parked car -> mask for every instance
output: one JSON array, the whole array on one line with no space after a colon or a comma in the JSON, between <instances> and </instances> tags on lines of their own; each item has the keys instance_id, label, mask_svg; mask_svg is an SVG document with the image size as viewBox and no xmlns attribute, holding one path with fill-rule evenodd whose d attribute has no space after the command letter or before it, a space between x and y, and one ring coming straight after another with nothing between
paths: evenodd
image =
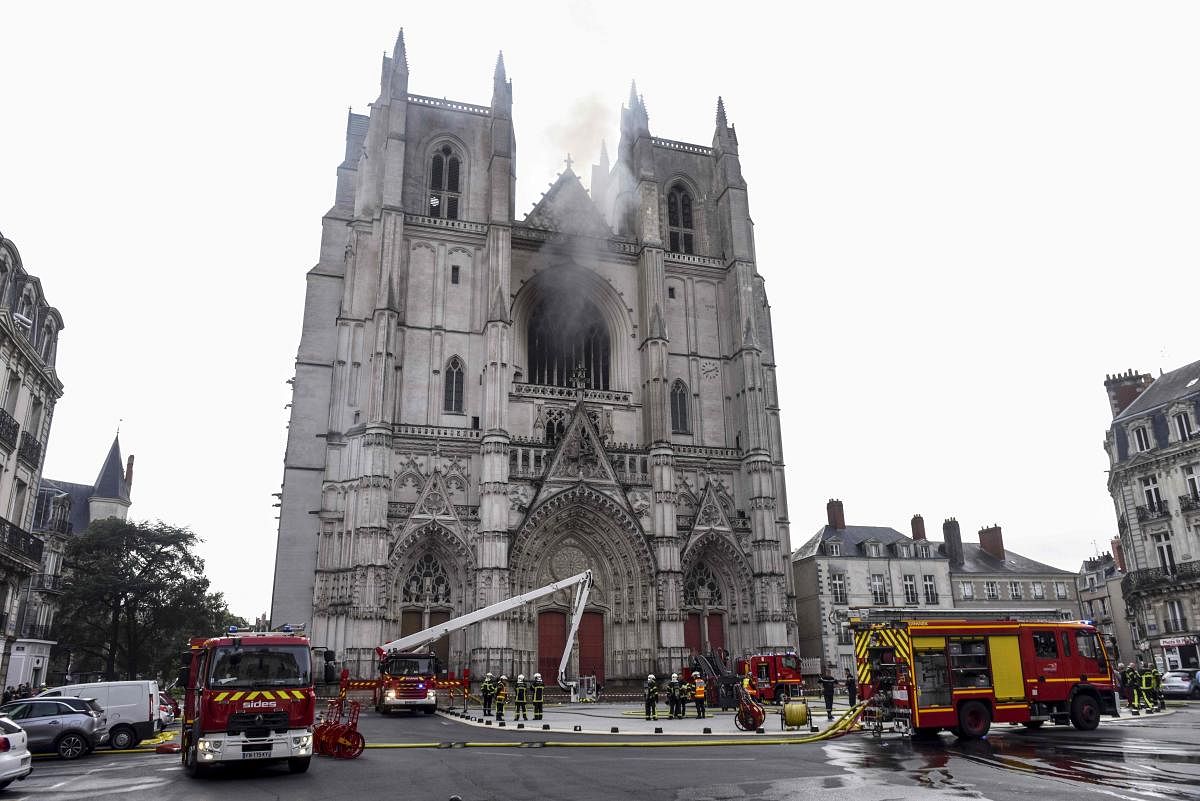
<instances>
[{"instance_id":1,"label":"parked car","mask_svg":"<svg viewBox=\"0 0 1200 801\"><path fill-rule=\"evenodd\" d=\"M1170 671L1165 674L1162 681L1161 690L1166 697L1182 697L1194 699L1200 699L1200 670L1193 668L1189 669L1179 669Z\"/></svg>"},{"instance_id":2,"label":"parked car","mask_svg":"<svg viewBox=\"0 0 1200 801\"><path fill-rule=\"evenodd\" d=\"M101 746L107 742L109 730L106 713L94 698L79 698L68 696L54 698L81 712L92 713L100 720L97 728L98 742Z\"/></svg>"},{"instance_id":3,"label":"parked car","mask_svg":"<svg viewBox=\"0 0 1200 801\"><path fill-rule=\"evenodd\" d=\"M25 731L29 750L35 752L56 752L63 760L74 760L90 752L101 743L103 724L99 715L93 711L82 711L60 700L51 698L32 698L10 702L0 707L0 715L7 716Z\"/></svg>"},{"instance_id":4,"label":"parked car","mask_svg":"<svg viewBox=\"0 0 1200 801\"><path fill-rule=\"evenodd\" d=\"M161 731L174 722L175 716L170 706L165 703L160 703L159 708L159 717L157 723L158 730Z\"/></svg>"},{"instance_id":5,"label":"parked car","mask_svg":"<svg viewBox=\"0 0 1200 801\"><path fill-rule=\"evenodd\" d=\"M27 736L23 729L6 716L0 716L0 789L6 787L15 780L24 780L32 771L31 755L27 743Z\"/></svg>"},{"instance_id":6,"label":"parked car","mask_svg":"<svg viewBox=\"0 0 1200 801\"><path fill-rule=\"evenodd\" d=\"M103 709L107 717L108 743L112 749L121 750L132 748L145 739L152 737L158 729L159 715L159 692L157 682L150 680L135 680L67 685L48 689L38 694L38 698L69 696L94 698Z\"/></svg>"}]
</instances>

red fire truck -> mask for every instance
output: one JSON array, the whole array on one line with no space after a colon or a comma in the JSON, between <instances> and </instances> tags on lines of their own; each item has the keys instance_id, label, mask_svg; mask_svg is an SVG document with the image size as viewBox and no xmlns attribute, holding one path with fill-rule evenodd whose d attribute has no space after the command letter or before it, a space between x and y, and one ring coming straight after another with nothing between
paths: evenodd
<instances>
[{"instance_id":1,"label":"red fire truck","mask_svg":"<svg viewBox=\"0 0 1200 801\"><path fill-rule=\"evenodd\" d=\"M943 620L852 621L858 679L866 705L864 721L877 724L890 720L917 734L931 734L945 728L962 738L971 739L986 736L992 723L1019 723L1037 729L1045 723L1070 724L1081 730L1095 730L1103 713L1117 715L1111 664L1095 627L1083 622L1050 622L1003 620Z\"/></svg>"},{"instance_id":2,"label":"red fire truck","mask_svg":"<svg viewBox=\"0 0 1200 801\"><path fill-rule=\"evenodd\" d=\"M749 674L756 690L760 701L765 702L785 703L792 698L802 697L803 681L800 658L793 651L756 654L738 658L735 664L736 673L740 677Z\"/></svg>"},{"instance_id":3,"label":"red fire truck","mask_svg":"<svg viewBox=\"0 0 1200 801\"><path fill-rule=\"evenodd\" d=\"M572 619L558 673L558 685L567 691L571 691L564 676L574 640L588 598L592 577L591 570L488 606L425 630L396 639L377 648L379 676L373 683L375 710L381 714L404 709L432 713L436 711L438 690L461 685L457 680L439 680L440 666L435 655L425 649L449 633L518 608L533 601L561 590L574 588L574 595ZM461 686L469 688L469 680L463 680ZM351 682L351 686L366 684L368 682Z\"/></svg>"},{"instance_id":4,"label":"red fire truck","mask_svg":"<svg viewBox=\"0 0 1200 801\"><path fill-rule=\"evenodd\" d=\"M179 685L184 694L181 752L185 771L194 778L206 775L213 765L224 762L269 761L286 762L292 773L304 773L310 765L315 704L309 638L292 632L290 626L279 632L240 631L232 627L222 636L191 638L188 650L181 655Z\"/></svg>"}]
</instances>

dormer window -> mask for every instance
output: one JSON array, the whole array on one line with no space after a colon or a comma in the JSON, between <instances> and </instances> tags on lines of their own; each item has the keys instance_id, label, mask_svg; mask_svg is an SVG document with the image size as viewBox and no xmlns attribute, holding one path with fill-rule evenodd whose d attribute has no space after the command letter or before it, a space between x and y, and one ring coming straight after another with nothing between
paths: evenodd
<instances>
[{"instance_id":1,"label":"dormer window","mask_svg":"<svg viewBox=\"0 0 1200 801\"><path fill-rule=\"evenodd\" d=\"M1135 446L1138 452L1146 451L1150 449L1150 444L1148 434L1144 426L1138 426L1133 430Z\"/></svg>"},{"instance_id":2,"label":"dormer window","mask_svg":"<svg viewBox=\"0 0 1200 801\"><path fill-rule=\"evenodd\" d=\"M437 218L458 219L461 194L460 184L461 160L449 144L443 144L433 155L431 161L428 200L428 216Z\"/></svg>"},{"instance_id":3,"label":"dormer window","mask_svg":"<svg viewBox=\"0 0 1200 801\"><path fill-rule=\"evenodd\" d=\"M918 547L918 554L920 558L925 559L930 558L930 549L928 545L923 545Z\"/></svg>"},{"instance_id":4,"label":"dormer window","mask_svg":"<svg viewBox=\"0 0 1200 801\"><path fill-rule=\"evenodd\" d=\"M905 544L901 544L897 546L899 556L902 558L911 558L911 550L909 545Z\"/></svg>"},{"instance_id":5,"label":"dormer window","mask_svg":"<svg viewBox=\"0 0 1200 801\"><path fill-rule=\"evenodd\" d=\"M830 541L825 543L826 551L827 555L832 556L841 556L841 545L837 542Z\"/></svg>"},{"instance_id":6,"label":"dormer window","mask_svg":"<svg viewBox=\"0 0 1200 801\"><path fill-rule=\"evenodd\" d=\"M668 194L668 212L669 250L677 253L694 254L693 198L682 183L676 183L671 188Z\"/></svg>"},{"instance_id":7,"label":"dormer window","mask_svg":"<svg viewBox=\"0 0 1200 801\"><path fill-rule=\"evenodd\" d=\"M1189 441L1192 436L1192 429L1190 417L1187 411L1182 411L1174 415L1174 421L1179 441L1184 442Z\"/></svg>"},{"instance_id":8,"label":"dormer window","mask_svg":"<svg viewBox=\"0 0 1200 801\"><path fill-rule=\"evenodd\" d=\"M867 543L866 550L868 557L877 558L880 556L880 547L879 543Z\"/></svg>"}]
</instances>

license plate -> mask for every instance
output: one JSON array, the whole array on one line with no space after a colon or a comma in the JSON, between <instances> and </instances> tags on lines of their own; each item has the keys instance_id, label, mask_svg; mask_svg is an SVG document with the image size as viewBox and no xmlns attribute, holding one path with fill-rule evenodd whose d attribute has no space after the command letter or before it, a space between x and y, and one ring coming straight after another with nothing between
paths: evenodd
<instances>
[{"instance_id":1,"label":"license plate","mask_svg":"<svg viewBox=\"0 0 1200 801\"><path fill-rule=\"evenodd\" d=\"M262 751L243 751L241 756L243 760L250 759L258 759L269 758L272 753L269 749Z\"/></svg>"}]
</instances>

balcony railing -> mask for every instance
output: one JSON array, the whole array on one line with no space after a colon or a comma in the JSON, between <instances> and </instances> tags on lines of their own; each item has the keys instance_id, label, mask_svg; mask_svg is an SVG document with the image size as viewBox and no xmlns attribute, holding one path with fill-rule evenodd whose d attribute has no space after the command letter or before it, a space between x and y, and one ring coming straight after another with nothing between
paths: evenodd
<instances>
[{"instance_id":1,"label":"balcony railing","mask_svg":"<svg viewBox=\"0 0 1200 801\"><path fill-rule=\"evenodd\" d=\"M49 625L27 624L22 629L21 636L23 639L46 640L53 640L52 631L53 626Z\"/></svg>"},{"instance_id":2,"label":"balcony railing","mask_svg":"<svg viewBox=\"0 0 1200 801\"><path fill-rule=\"evenodd\" d=\"M1168 619L1163 622L1162 627L1162 631L1169 634L1176 633L1181 633L1188 632L1189 628L1185 617L1184 618Z\"/></svg>"},{"instance_id":3,"label":"balcony railing","mask_svg":"<svg viewBox=\"0 0 1200 801\"><path fill-rule=\"evenodd\" d=\"M6 411L0 408L0 443L11 449L15 448L17 443L19 428L19 423Z\"/></svg>"},{"instance_id":4,"label":"balcony railing","mask_svg":"<svg viewBox=\"0 0 1200 801\"><path fill-rule=\"evenodd\" d=\"M42 443L27 431L21 433L20 444L18 451L18 457L31 466L37 467L40 463L43 447Z\"/></svg>"},{"instance_id":5,"label":"balcony railing","mask_svg":"<svg viewBox=\"0 0 1200 801\"><path fill-rule=\"evenodd\" d=\"M44 546L43 540L31 534L18 526L7 520L0 518L0 548L16 554L26 559L32 559L35 564L40 564Z\"/></svg>"},{"instance_id":6,"label":"balcony railing","mask_svg":"<svg viewBox=\"0 0 1200 801\"><path fill-rule=\"evenodd\" d=\"M1154 589L1160 585L1175 587L1180 581L1200 581L1200 562L1191 561L1176 564L1173 569L1161 568L1154 568L1134 571L1126 575L1122 581L1122 591L1127 597L1132 591Z\"/></svg>"},{"instance_id":7,"label":"balcony railing","mask_svg":"<svg viewBox=\"0 0 1200 801\"><path fill-rule=\"evenodd\" d=\"M1200 511L1200 493L1189 493L1179 497L1179 504L1181 511L1186 512Z\"/></svg>"},{"instance_id":8,"label":"balcony railing","mask_svg":"<svg viewBox=\"0 0 1200 801\"><path fill-rule=\"evenodd\" d=\"M34 578L33 589L37 591L50 592L63 592L63 577L60 575L37 574Z\"/></svg>"},{"instance_id":9,"label":"balcony railing","mask_svg":"<svg viewBox=\"0 0 1200 801\"><path fill-rule=\"evenodd\" d=\"M1167 501L1163 500L1158 501L1158 502L1136 507L1136 511L1139 522L1145 522L1163 517L1170 517Z\"/></svg>"}]
</instances>

